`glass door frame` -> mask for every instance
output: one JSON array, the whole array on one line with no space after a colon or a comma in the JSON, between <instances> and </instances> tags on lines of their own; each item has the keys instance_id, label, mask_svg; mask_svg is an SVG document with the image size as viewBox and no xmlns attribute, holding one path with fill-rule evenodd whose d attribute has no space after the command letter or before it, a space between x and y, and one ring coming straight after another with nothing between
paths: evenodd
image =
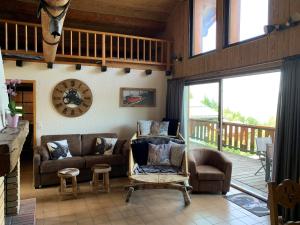
<instances>
[{"instance_id":1,"label":"glass door frame","mask_svg":"<svg viewBox=\"0 0 300 225\"><path fill-rule=\"evenodd\" d=\"M221 78L219 79L212 79L193 82L186 84L185 87L188 87L192 85L197 85L214 83L218 83L218 119L217 138L218 138L217 143L217 149L215 150L222 151L222 136L223 128L222 130L223 116L223 79ZM189 102L190 102L188 98L186 98L187 100L187 105L186 104L182 105L185 107L187 106L188 109L189 110ZM187 137L188 139L190 135L189 131L188 126L185 126L187 130L186 133L187 133ZM187 119L184 120L189 121L189 111L186 113L184 115L186 116L187 114ZM187 97L189 93L189 88L186 94L185 92L185 96ZM187 123L188 125L190 124L188 123Z\"/></svg>"}]
</instances>

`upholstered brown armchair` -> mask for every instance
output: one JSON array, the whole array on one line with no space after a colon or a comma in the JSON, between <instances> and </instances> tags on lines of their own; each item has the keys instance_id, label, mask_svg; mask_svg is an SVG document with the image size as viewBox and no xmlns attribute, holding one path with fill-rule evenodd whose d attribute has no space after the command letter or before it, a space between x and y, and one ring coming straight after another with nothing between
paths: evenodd
<instances>
[{"instance_id":1,"label":"upholstered brown armchair","mask_svg":"<svg viewBox=\"0 0 300 225\"><path fill-rule=\"evenodd\" d=\"M189 151L188 156L188 161L189 165L188 165L190 173L190 184L193 188L193 192L199 192L220 193L225 194L229 191L230 187L232 168L232 163L220 152L214 150L208 149L195 149Z\"/></svg>"}]
</instances>

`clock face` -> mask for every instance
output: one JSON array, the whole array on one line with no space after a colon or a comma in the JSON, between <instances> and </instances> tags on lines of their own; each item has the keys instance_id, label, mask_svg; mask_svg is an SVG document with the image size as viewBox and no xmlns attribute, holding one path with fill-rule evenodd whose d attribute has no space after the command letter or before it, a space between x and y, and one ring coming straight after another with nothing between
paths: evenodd
<instances>
[{"instance_id":1,"label":"clock face","mask_svg":"<svg viewBox=\"0 0 300 225\"><path fill-rule=\"evenodd\" d=\"M54 106L58 112L64 116L71 117L76 117L80 116L89 110L89 109L92 104L92 93L90 89L86 84L79 80L75 79L69 79L62 81L56 85L53 91L52 96L52 101Z\"/></svg>"}]
</instances>

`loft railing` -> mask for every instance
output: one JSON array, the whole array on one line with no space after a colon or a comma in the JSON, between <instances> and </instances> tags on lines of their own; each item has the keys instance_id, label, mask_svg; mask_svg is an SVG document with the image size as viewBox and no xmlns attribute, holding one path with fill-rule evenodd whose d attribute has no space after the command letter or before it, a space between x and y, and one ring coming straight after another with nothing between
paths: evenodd
<instances>
[{"instance_id":1,"label":"loft railing","mask_svg":"<svg viewBox=\"0 0 300 225\"><path fill-rule=\"evenodd\" d=\"M57 53L57 57L62 59L87 60L100 63L104 66L108 63L126 63L150 65L161 66L167 70L170 70L170 42L166 40L129 35L94 31L80 29L76 29L64 27ZM4 53L12 53L34 55L42 56L42 29L40 24L29 23L6 20L0 20L0 44Z\"/></svg>"},{"instance_id":2,"label":"loft railing","mask_svg":"<svg viewBox=\"0 0 300 225\"><path fill-rule=\"evenodd\" d=\"M271 137L274 142L275 134L275 127L260 126L256 126L236 123L226 122L222 122L222 146L240 150L240 151L254 153L256 152L256 148L255 137ZM218 131L218 122L206 120L194 119L189 119L189 134L190 138L208 143L210 144L217 145Z\"/></svg>"}]
</instances>

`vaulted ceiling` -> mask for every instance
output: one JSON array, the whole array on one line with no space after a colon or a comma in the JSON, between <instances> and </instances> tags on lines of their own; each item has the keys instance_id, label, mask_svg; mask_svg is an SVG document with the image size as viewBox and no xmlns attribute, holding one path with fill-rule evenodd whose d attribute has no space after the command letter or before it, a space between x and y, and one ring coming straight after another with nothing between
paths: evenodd
<instances>
[{"instance_id":1,"label":"vaulted ceiling","mask_svg":"<svg viewBox=\"0 0 300 225\"><path fill-rule=\"evenodd\" d=\"M79 28L120 33L133 34L149 36L156 36L163 32L165 28L167 19L173 9L180 0L71 0L71 4L65 22L65 26ZM1 0L0 14L2 19L9 19L21 21L35 22L39 22L36 15L39 0Z\"/></svg>"}]
</instances>

